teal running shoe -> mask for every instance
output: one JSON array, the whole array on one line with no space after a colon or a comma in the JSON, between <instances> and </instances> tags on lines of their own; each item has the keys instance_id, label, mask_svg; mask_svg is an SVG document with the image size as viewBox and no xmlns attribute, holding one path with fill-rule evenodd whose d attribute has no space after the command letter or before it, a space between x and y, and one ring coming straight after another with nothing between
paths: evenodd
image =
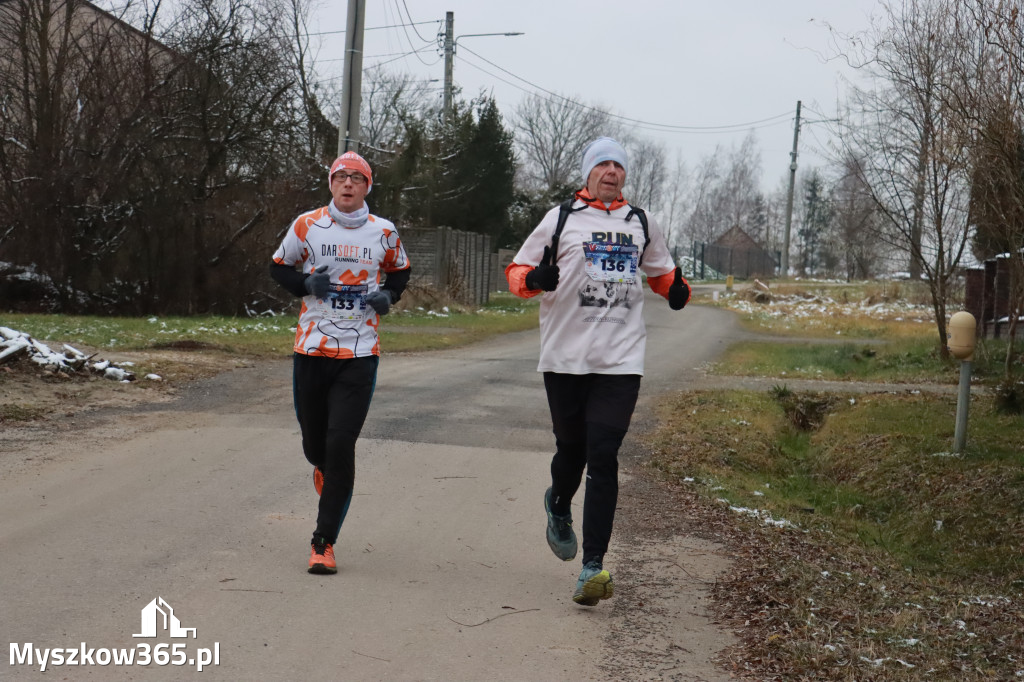
<instances>
[{"instance_id":1,"label":"teal running shoe","mask_svg":"<svg viewBox=\"0 0 1024 682\"><path fill-rule=\"evenodd\" d=\"M576 557L578 548L577 538L572 528L572 521L571 514L559 515L552 513L550 506L551 486L545 491L544 502L545 509L547 516L547 526L546 535L548 544L555 556L564 561L571 561Z\"/></svg>"},{"instance_id":2,"label":"teal running shoe","mask_svg":"<svg viewBox=\"0 0 1024 682\"><path fill-rule=\"evenodd\" d=\"M614 584L610 573L602 568L602 563L595 561L591 561L584 566L577 581L576 588L573 598L574 602L583 606L593 606L598 604L600 600L607 599L613 596L614 590Z\"/></svg>"}]
</instances>

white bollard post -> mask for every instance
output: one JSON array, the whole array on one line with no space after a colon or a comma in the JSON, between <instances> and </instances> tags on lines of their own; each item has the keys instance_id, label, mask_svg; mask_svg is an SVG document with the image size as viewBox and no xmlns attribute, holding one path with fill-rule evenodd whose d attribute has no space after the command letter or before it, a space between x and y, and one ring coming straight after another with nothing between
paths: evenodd
<instances>
[{"instance_id":1,"label":"white bollard post","mask_svg":"<svg viewBox=\"0 0 1024 682\"><path fill-rule=\"evenodd\" d=\"M965 312L957 312L951 317L948 328L948 348L953 355L961 360L960 376L954 439L954 453L963 453L966 443L966 436L970 395L971 361L973 356L976 340L976 320L972 314Z\"/></svg>"},{"instance_id":2,"label":"white bollard post","mask_svg":"<svg viewBox=\"0 0 1024 682\"><path fill-rule=\"evenodd\" d=\"M961 362L959 388L955 425L954 448L955 453L962 453L966 444L966 437L970 396L971 363L968 359Z\"/></svg>"}]
</instances>

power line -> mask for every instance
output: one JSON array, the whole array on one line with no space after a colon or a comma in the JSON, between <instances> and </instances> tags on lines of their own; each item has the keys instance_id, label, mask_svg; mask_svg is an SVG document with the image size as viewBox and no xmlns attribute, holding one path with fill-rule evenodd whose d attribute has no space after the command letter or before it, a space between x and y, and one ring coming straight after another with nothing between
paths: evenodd
<instances>
[{"instance_id":1,"label":"power line","mask_svg":"<svg viewBox=\"0 0 1024 682\"><path fill-rule=\"evenodd\" d=\"M421 58L419 57L419 53L424 51L433 49L433 45L431 44L400 55L384 61L375 63L365 68L372 68L381 66L404 58L411 55L416 55L419 60L427 66L433 66L442 60L439 57L432 62L426 62Z\"/></svg>"},{"instance_id":2,"label":"power line","mask_svg":"<svg viewBox=\"0 0 1024 682\"><path fill-rule=\"evenodd\" d=\"M415 55L420 62L427 66L431 66L436 63L436 60L433 64L427 62L419 55L416 47L410 37L406 25L402 22L402 32L406 39L409 45L413 50ZM398 10L399 17L401 17L401 8L399 8L396 0L395 4L396 10ZM432 46L433 45L432 41L422 41L428 43Z\"/></svg>"},{"instance_id":3,"label":"power line","mask_svg":"<svg viewBox=\"0 0 1024 682\"><path fill-rule=\"evenodd\" d=\"M409 25L412 26L415 32L421 41L433 43L435 41L426 39L421 36L416 28L417 23L412 21L412 18L405 0L401 0L402 4L405 9L406 16L409 20ZM433 23L431 22L419 22L422 23ZM440 21L436 22L440 24Z\"/></svg>"},{"instance_id":4,"label":"power line","mask_svg":"<svg viewBox=\"0 0 1024 682\"><path fill-rule=\"evenodd\" d=\"M413 54L413 52L408 52L404 53L391 53L396 56L389 59L368 65L364 65L363 71L367 72L371 70L398 60ZM317 80L316 83L324 83L338 80L343 78L343 76L334 76ZM322 60L316 63L324 62L341 61L345 58L341 58ZM424 46L415 52L424 51L431 48L431 46ZM386 57L391 55L373 55L366 58ZM434 64L438 63L435 60Z\"/></svg>"},{"instance_id":5,"label":"power line","mask_svg":"<svg viewBox=\"0 0 1024 682\"><path fill-rule=\"evenodd\" d=\"M417 52L425 51L428 47L422 47L418 49L406 52L396 52L371 55L364 55L364 59L370 59L388 57L402 57L409 56ZM339 58L333 58L316 60L316 64L320 64L332 62L345 61L344 56Z\"/></svg>"},{"instance_id":6,"label":"power line","mask_svg":"<svg viewBox=\"0 0 1024 682\"><path fill-rule=\"evenodd\" d=\"M306 37L313 36L343 34L347 31L343 30L338 30L336 31L312 32L308 32L304 35L308 36ZM381 30L407 26L408 25L415 25L413 24L406 24L398 24L365 28L364 31ZM441 23L437 20L432 21L416 22L419 24L434 24Z\"/></svg>"},{"instance_id":7,"label":"power line","mask_svg":"<svg viewBox=\"0 0 1024 682\"><path fill-rule=\"evenodd\" d=\"M465 46L461 46L463 50L472 54L481 60L520 81L550 96L582 108L606 114L612 117L652 130L667 132L707 133L716 132L730 133L758 127L768 127L769 122L774 122L769 125L781 124L791 117L791 113L787 112L756 121L722 126L685 126L650 122L619 115L600 110L546 89L513 73L494 63ZM466 63L514 87L522 88L506 81L467 61Z\"/></svg>"},{"instance_id":8,"label":"power line","mask_svg":"<svg viewBox=\"0 0 1024 682\"><path fill-rule=\"evenodd\" d=\"M514 74L474 52L465 46L461 46L463 50L470 53L505 73L554 98L581 108L601 113L632 124L639 128L652 131L691 134L733 133L751 129L766 128L787 123L793 114L787 112L756 121L722 126L683 126L650 122L619 115L595 108L546 89ZM490 72L471 62L459 57L466 64L498 80L529 94L536 93Z\"/></svg>"}]
</instances>

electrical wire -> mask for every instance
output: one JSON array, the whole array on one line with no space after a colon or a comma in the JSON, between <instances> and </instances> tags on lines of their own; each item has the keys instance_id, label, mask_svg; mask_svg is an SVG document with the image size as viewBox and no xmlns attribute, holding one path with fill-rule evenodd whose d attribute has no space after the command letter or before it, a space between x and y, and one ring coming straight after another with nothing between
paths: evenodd
<instances>
[{"instance_id":1,"label":"electrical wire","mask_svg":"<svg viewBox=\"0 0 1024 682\"><path fill-rule=\"evenodd\" d=\"M363 55L363 59L369 59L389 57L403 57L408 56L414 53L414 51L408 51L406 52L395 52L370 55ZM340 57L338 58L333 58L316 60L318 64L333 62L344 61L345 57ZM423 51L428 48L424 47L417 51Z\"/></svg>"},{"instance_id":2,"label":"electrical wire","mask_svg":"<svg viewBox=\"0 0 1024 682\"><path fill-rule=\"evenodd\" d=\"M407 53L399 54L400 55L384 61L364 66L364 69L367 69L381 66L402 59L411 55L415 55L423 63L427 66L433 66L442 60L439 57L432 62L425 62L419 55L419 53L425 51L433 49L433 44L430 44Z\"/></svg>"},{"instance_id":3,"label":"electrical wire","mask_svg":"<svg viewBox=\"0 0 1024 682\"><path fill-rule=\"evenodd\" d=\"M308 36L306 37L313 36L343 34L347 31L345 30L339 30L335 31L313 32L308 32L304 35ZM363 29L364 31L381 30L401 27L407 24L395 24L393 25L389 25L373 27L368 27ZM419 24L437 24L441 22L438 20L417 22Z\"/></svg>"},{"instance_id":4,"label":"electrical wire","mask_svg":"<svg viewBox=\"0 0 1024 682\"><path fill-rule=\"evenodd\" d=\"M794 115L788 112L752 122L722 126L684 126L654 123L615 114L590 106L546 89L516 75L482 57L465 46L461 48L513 77L546 94L549 100L553 98L580 108L600 113L629 123L640 129L656 132L687 134L729 134L752 129L761 129L788 123ZM526 93L536 95L536 91L530 90L488 71L472 62L459 57L460 61L502 82Z\"/></svg>"},{"instance_id":5,"label":"electrical wire","mask_svg":"<svg viewBox=\"0 0 1024 682\"><path fill-rule=\"evenodd\" d=\"M364 73L370 70L406 57L414 53L412 52L404 53L391 53L397 55L389 59L371 64L364 64L363 69ZM317 84L335 81L343 78L343 76L335 76L325 78L315 81ZM343 61L345 58L336 58L338 59L320 60L322 62L339 61ZM425 46L420 48L417 52L427 51L432 46ZM383 57L392 55L374 55L367 58Z\"/></svg>"},{"instance_id":6,"label":"electrical wire","mask_svg":"<svg viewBox=\"0 0 1024 682\"><path fill-rule=\"evenodd\" d=\"M438 62L429 63L424 60L418 53L416 46L409 35L408 29L404 23L401 23L402 33L413 52L413 53L421 63L427 66L432 66ZM396 11L401 19L401 9L398 5L398 0L394 0ZM433 47L433 42L431 41L428 43Z\"/></svg>"},{"instance_id":7,"label":"electrical wire","mask_svg":"<svg viewBox=\"0 0 1024 682\"><path fill-rule=\"evenodd\" d=\"M649 130L664 132L697 133L712 133L716 132L733 133L754 128L780 124L793 117L790 111L755 121L721 126L685 126L650 122L610 113L582 103L546 89L513 73L494 63L465 46L461 46L461 50L468 52L493 67L545 94L581 108L606 114L613 118L619 119ZM517 86L467 61L464 62L504 82L527 92L524 88Z\"/></svg>"},{"instance_id":8,"label":"electrical wire","mask_svg":"<svg viewBox=\"0 0 1024 682\"><path fill-rule=\"evenodd\" d=\"M410 22L409 25L412 26L415 32L422 42L426 42L432 43L435 41L426 39L421 36L416 28L417 23L413 21L407 5L405 0L400 0L405 9L406 16ZM433 23L431 22L419 22L422 23Z\"/></svg>"}]
</instances>

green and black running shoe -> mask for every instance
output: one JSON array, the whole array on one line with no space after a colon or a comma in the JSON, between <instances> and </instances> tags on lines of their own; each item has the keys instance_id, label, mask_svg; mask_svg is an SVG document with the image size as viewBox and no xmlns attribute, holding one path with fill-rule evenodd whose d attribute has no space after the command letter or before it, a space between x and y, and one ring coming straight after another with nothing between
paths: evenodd
<instances>
[{"instance_id":1,"label":"green and black running shoe","mask_svg":"<svg viewBox=\"0 0 1024 682\"><path fill-rule=\"evenodd\" d=\"M550 497L553 489L549 487L545 492L544 501L545 510L547 515L547 526L546 535L548 544L555 556L564 561L570 561L576 557L578 547L577 538L572 528L572 514L560 515L553 514L550 507Z\"/></svg>"}]
</instances>

